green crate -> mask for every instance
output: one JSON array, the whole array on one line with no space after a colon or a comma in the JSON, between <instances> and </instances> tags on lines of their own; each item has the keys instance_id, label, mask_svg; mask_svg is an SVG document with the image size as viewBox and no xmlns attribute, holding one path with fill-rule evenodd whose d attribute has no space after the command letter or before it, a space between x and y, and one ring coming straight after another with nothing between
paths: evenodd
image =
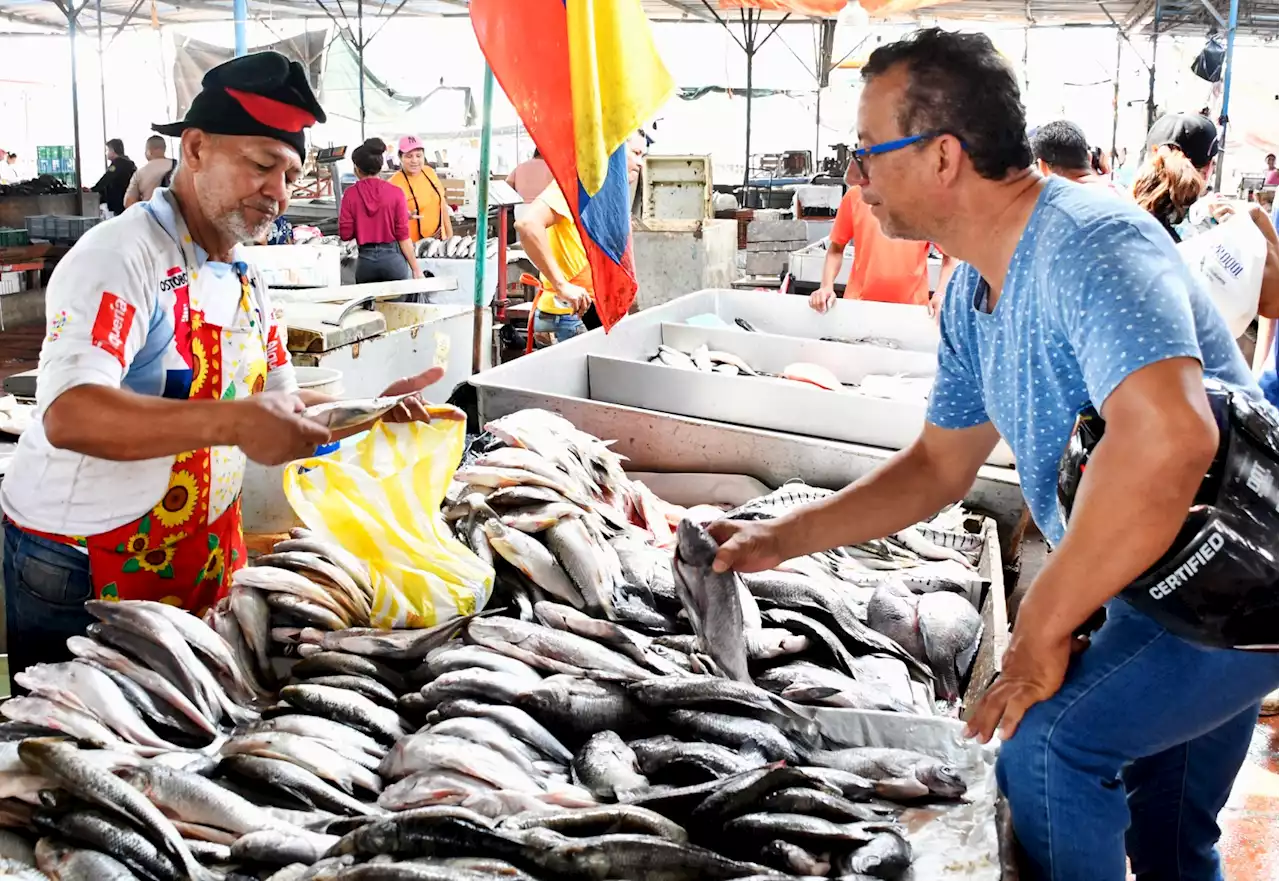
<instances>
[{"instance_id":1,"label":"green crate","mask_svg":"<svg viewBox=\"0 0 1280 881\"><path fill-rule=\"evenodd\" d=\"M20 247L30 245L30 239L26 229L4 228L0 228L0 247Z\"/></svg>"}]
</instances>

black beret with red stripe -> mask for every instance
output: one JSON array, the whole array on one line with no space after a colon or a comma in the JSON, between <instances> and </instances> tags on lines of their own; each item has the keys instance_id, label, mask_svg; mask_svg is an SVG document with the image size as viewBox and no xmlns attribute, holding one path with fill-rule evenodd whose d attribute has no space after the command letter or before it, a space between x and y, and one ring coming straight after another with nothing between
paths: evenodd
<instances>
[{"instance_id":1,"label":"black beret with red stripe","mask_svg":"<svg viewBox=\"0 0 1280 881\"><path fill-rule=\"evenodd\" d=\"M305 129L317 123L325 123L326 117L311 88L303 65L276 52L262 52L235 58L209 70L202 79L202 91L196 96L182 121L153 125L153 130L163 135L180 136L188 127L214 134L271 137L288 144L304 159L306 154Z\"/></svg>"}]
</instances>

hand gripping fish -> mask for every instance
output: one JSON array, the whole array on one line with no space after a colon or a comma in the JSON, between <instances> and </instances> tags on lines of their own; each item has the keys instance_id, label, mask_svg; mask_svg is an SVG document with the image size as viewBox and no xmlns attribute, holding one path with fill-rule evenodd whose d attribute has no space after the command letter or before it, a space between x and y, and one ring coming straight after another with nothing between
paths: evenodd
<instances>
[{"instance_id":1,"label":"hand gripping fish","mask_svg":"<svg viewBox=\"0 0 1280 881\"><path fill-rule=\"evenodd\" d=\"M718 573L711 570L719 545L702 527L687 519L680 522L677 532L677 544L672 566L677 593L692 625L704 648L727 677L743 682L751 682L747 667L743 614L738 577L732 572Z\"/></svg>"}]
</instances>

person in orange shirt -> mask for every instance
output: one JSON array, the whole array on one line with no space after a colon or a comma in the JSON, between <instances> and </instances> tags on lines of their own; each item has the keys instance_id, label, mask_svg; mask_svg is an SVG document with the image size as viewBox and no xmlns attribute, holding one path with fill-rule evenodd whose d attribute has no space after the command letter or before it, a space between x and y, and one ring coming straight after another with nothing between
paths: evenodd
<instances>
[{"instance_id":1,"label":"person in orange shirt","mask_svg":"<svg viewBox=\"0 0 1280 881\"><path fill-rule=\"evenodd\" d=\"M820 286L810 297L810 305L815 311L826 313L837 297L834 287L843 259L844 249L852 242L855 248L852 270L845 289L845 298L927 306L932 316L936 311L930 296L927 259L931 243L888 238L882 231L869 206L861 200L861 187L851 186L839 206L830 236L830 244L824 264ZM938 288L941 295L954 268L954 260L944 255Z\"/></svg>"},{"instance_id":2,"label":"person in orange shirt","mask_svg":"<svg viewBox=\"0 0 1280 881\"><path fill-rule=\"evenodd\" d=\"M444 197L444 188L434 170L426 164L424 147L416 136L401 137L398 145L401 164L401 170L389 177L389 182L400 188L404 193L410 216L409 239L415 243L425 238L449 239L453 235L449 209Z\"/></svg>"}]
</instances>

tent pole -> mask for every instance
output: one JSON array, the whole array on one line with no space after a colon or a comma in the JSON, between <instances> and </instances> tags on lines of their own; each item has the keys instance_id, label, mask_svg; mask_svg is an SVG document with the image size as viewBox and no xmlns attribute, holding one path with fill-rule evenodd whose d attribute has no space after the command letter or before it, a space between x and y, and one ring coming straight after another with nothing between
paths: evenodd
<instances>
[{"instance_id":1,"label":"tent pole","mask_svg":"<svg viewBox=\"0 0 1280 881\"><path fill-rule=\"evenodd\" d=\"M247 16L247 0L233 0L233 15L234 25L235 53L237 57L245 55L247 51L246 24Z\"/></svg>"},{"instance_id":2,"label":"tent pole","mask_svg":"<svg viewBox=\"0 0 1280 881\"><path fill-rule=\"evenodd\" d=\"M1229 122L1229 103L1230 97L1234 43L1237 29L1239 0L1231 0L1228 23L1227 46L1223 76L1223 99L1219 118L1220 130L1220 146L1217 158L1214 187L1216 192L1221 193L1227 142L1227 130Z\"/></svg>"},{"instance_id":3,"label":"tent pole","mask_svg":"<svg viewBox=\"0 0 1280 881\"><path fill-rule=\"evenodd\" d=\"M364 51L365 45L363 27L363 0L357 0L357 43L359 87L360 135L362 142L366 139L365 75Z\"/></svg>"},{"instance_id":4,"label":"tent pole","mask_svg":"<svg viewBox=\"0 0 1280 881\"><path fill-rule=\"evenodd\" d=\"M484 323L489 201L490 153L492 134L492 110L494 86L494 78L492 70L486 62L484 73L482 119L477 196L476 246L473 324L472 375L480 371L484 341L482 337ZM499 266L500 280L505 273L505 266ZM506 229L498 229L497 233L505 237Z\"/></svg>"},{"instance_id":5,"label":"tent pole","mask_svg":"<svg viewBox=\"0 0 1280 881\"><path fill-rule=\"evenodd\" d=\"M752 10L747 10L743 25L744 33L744 49L746 56L746 117L743 192L744 204L746 199L750 176L750 162L751 148L753 89L753 60L755 52L754 32L751 27L752 19L756 13Z\"/></svg>"},{"instance_id":6,"label":"tent pole","mask_svg":"<svg viewBox=\"0 0 1280 881\"><path fill-rule=\"evenodd\" d=\"M1152 60L1149 69L1149 87L1147 103L1147 130L1153 125L1156 117L1155 91L1156 79L1156 61L1161 13L1161 0L1155 0L1155 10L1152 25L1152 37L1151 44Z\"/></svg>"},{"instance_id":7,"label":"tent pole","mask_svg":"<svg viewBox=\"0 0 1280 881\"><path fill-rule=\"evenodd\" d=\"M816 90L815 133L815 146L812 164L812 172L816 174L820 164L819 156L821 136L821 101L822 87L820 83Z\"/></svg>"},{"instance_id":8,"label":"tent pole","mask_svg":"<svg viewBox=\"0 0 1280 881\"><path fill-rule=\"evenodd\" d=\"M1115 74L1113 89L1113 121L1111 141L1111 148L1112 168L1115 169L1118 158L1118 123L1120 92L1121 63L1123 43L1121 31L1117 28L1117 44Z\"/></svg>"},{"instance_id":9,"label":"tent pole","mask_svg":"<svg viewBox=\"0 0 1280 881\"><path fill-rule=\"evenodd\" d=\"M102 0L96 0L97 26L97 44L100 87L102 130L102 138L104 142L109 136L107 132L106 93L105 88L103 30L102 11Z\"/></svg>"},{"instance_id":10,"label":"tent pole","mask_svg":"<svg viewBox=\"0 0 1280 881\"><path fill-rule=\"evenodd\" d=\"M76 58L76 36L78 11L69 2L64 8L67 16L71 61L71 90L73 118L74 164L75 187L78 201L78 209L83 216L84 208L81 152L80 124L78 91L78 74Z\"/></svg>"}]
</instances>

